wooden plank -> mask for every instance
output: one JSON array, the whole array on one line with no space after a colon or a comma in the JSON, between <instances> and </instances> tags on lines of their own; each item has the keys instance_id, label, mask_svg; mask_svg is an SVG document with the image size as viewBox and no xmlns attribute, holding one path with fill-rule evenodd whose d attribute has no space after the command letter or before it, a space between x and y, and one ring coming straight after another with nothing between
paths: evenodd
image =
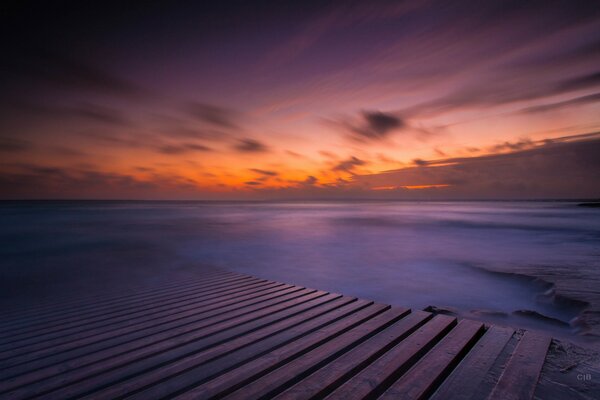
<instances>
[{"instance_id":1,"label":"wooden plank","mask_svg":"<svg viewBox=\"0 0 600 400\"><path fill-rule=\"evenodd\" d=\"M103 333L116 331L120 329L136 325L141 322L149 323L154 322L158 323L161 319L170 318L188 310L193 310L197 313L212 308L223 303L225 299L231 300L247 294L259 292L281 284L264 282L224 291L215 296L201 297L188 300L166 307L156 307L150 312L139 312L131 313L128 318L111 318L109 325L105 322L88 326L84 329L67 330L46 337L42 334L34 339L30 339L30 343L21 344L10 350L0 352L0 358L1 362L17 356L23 361L31 357L35 358L40 357L44 348L54 354L62 348L70 348L87 339L95 337Z\"/></svg>"},{"instance_id":2,"label":"wooden plank","mask_svg":"<svg viewBox=\"0 0 600 400\"><path fill-rule=\"evenodd\" d=\"M60 399L65 397L69 398L73 396L79 397L85 394L90 394L90 398L96 399L101 398L104 394L110 399L128 391L129 386L138 388L149 380L155 379L162 380L169 376L168 369L173 369L177 372L182 372L177 366L185 366L186 361L193 360L207 361L212 358L227 354L239 347L245 346L259 340L266 338L275 333L308 321L314 318L330 312L349 302L358 303L352 298L347 298L334 294L329 294L312 300L296 307L296 311L286 310L284 317L274 320L269 317L264 319L262 324L251 331L237 332L223 332L188 345L179 347L121 366L90 377L84 381L51 393L44 394L44 399ZM103 389L110 392L96 392ZM228 362L236 362L229 357Z\"/></svg>"},{"instance_id":3,"label":"wooden plank","mask_svg":"<svg viewBox=\"0 0 600 400\"><path fill-rule=\"evenodd\" d=\"M75 309L84 308L91 305L97 305L102 303L127 301L130 298L148 294L156 293L165 291L182 286L204 282L208 282L218 274L213 274L196 278L187 278L182 281L169 281L157 287L155 283L148 287L142 286L133 289L126 294L119 293L103 293L99 295L73 298L73 294L67 294L63 299L57 299L54 294L51 299L40 299L39 303L35 305L29 305L13 309L4 314L4 322L7 323L17 322L21 320L25 321L32 316L37 316L49 312L68 309ZM248 276L226 271L221 271L216 278L221 278L228 275Z\"/></svg>"},{"instance_id":4,"label":"wooden plank","mask_svg":"<svg viewBox=\"0 0 600 400\"><path fill-rule=\"evenodd\" d=\"M382 400L389 400L402 398L413 399L425 399L437 385L454 366L462 356L478 338L483 329L483 323L467 320L462 320L427 354L415 365L388 388L380 398Z\"/></svg>"},{"instance_id":5,"label":"wooden plank","mask_svg":"<svg viewBox=\"0 0 600 400\"><path fill-rule=\"evenodd\" d=\"M325 314L309 323L303 321L296 326L272 336L265 340L257 341L248 346L238 348L235 352L222 357L224 349L209 349L202 358L202 363L198 365L199 359L187 360L185 367L191 367L187 362L192 361L196 366L188 369L183 373L166 380L160 379L161 374L157 373L152 381L144 380L148 383L152 382L153 386L147 385L147 389L128 396L131 400L159 399L167 396L171 397L203 381L213 378L230 369L238 366L281 346L285 346L317 329L329 330L332 323L340 320L335 326L334 330L347 329L381 312L390 306L376 304L363 300L358 300L349 305L355 308L348 310L341 309ZM170 367L171 372L179 370L182 365L176 364ZM99 396L99 400L112 398L110 396ZM229 348L231 344L224 344L225 349Z\"/></svg>"},{"instance_id":6,"label":"wooden plank","mask_svg":"<svg viewBox=\"0 0 600 400\"><path fill-rule=\"evenodd\" d=\"M213 381L206 383L214 390L222 389L219 397L229 392L227 399L271 398L288 386L374 335L391 324L409 313L409 309L401 308L393 308L350 329L345 331L335 326L331 326L326 330L321 330L289 345L271 352L228 373L229 379L222 381L223 375L218 378L219 384ZM236 387L241 389L233 392Z\"/></svg>"},{"instance_id":7,"label":"wooden plank","mask_svg":"<svg viewBox=\"0 0 600 400\"><path fill-rule=\"evenodd\" d=\"M93 303L78 305L75 301L74 306L51 309L44 313L40 312L35 313L31 313L27 316L23 316L17 320L2 325L1 333L0 337L4 337L7 331L11 332L15 329L25 329L35 324L54 320L72 315L79 315L89 311L103 307L108 308L112 306L124 304L129 304L154 297L176 293L189 289L195 289L199 290L203 288L208 289L218 284L229 282L245 280L257 280L257 278L241 275L233 275L225 277L221 277L217 280L208 282L202 281L186 284L180 287L174 287L167 290L158 290L155 292L128 295L125 299L109 300L99 300Z\"/></svg>"},{"instance_id":8,"label":"wooden plank","mask_svg":"<svg viewBox=\"0 0 600 400\"><path fill-rule=\"evenodd\" d=\"M239 335L264 323L282 318L283 311L291 307L299 307L306 303L325 296L325 292L320 292L310 289L303 289L269 301L268 307L257 306L253 313L243 313L233 318L227 318L219 322L219 316L204 321L200 324L193 324L174 329L158 334L145 337L128 343L92 353L69 361L66 365L61 363L44 368L32 371L28 374L5 379L0 382L0 393L22 387L31 382L37 382L39 387L55 386L57 380L65 382L76 379L82 379L86 376L101 372L110 367L116 365L126 364L140 358L147 357L153 354L221 332L223 334ZM68 373L68 376L59 376Z\"/></svg>"},{"instance_id":9,"label":"wooden plank","mask_svg":"<svg viewBox=\"0 0 600 400\"><path fill-rule=\"evenodd\" d=\"M249 279L237 280L229 282L224 282L216 286L208 288L201 287L183 291L172 294L165 294L151 300L136 300L135 302L122 304L99 308L78 314L70 315L63 318L56 318L39 322L23 328L19 328L12 331L7 331L6 335L10 335L10 338L4 338L1 349L20 340L25 340L39 336L38 332L43 332L49 334L69 328L73 328L84 325L89 321L93 322L112 316L125 315L129 312L138 311L148 309L157 304L174 304L179 301L183 301L188 298L200 298L201 296L218 295L218 293L229 288L240 287L267 281L263 280Z\"/></svg>"},{"instance_id":10,"label":"wooden plank","mask_svg":"<svg viewBox=\"0 0 600 400\"><path fill-rule=\"evenodd\" d=\"M484 379L488 374L492 366L514 333L514 329L496 326L491 326L480 340L476 343L474 347L434 394L431 398L433 400L475 400L480 398L478 388L484 384ZM492 389L492 386L487 390L488 394Z\"/></svg>"},{"instance_id":11,"label":"wooden plank","mask_svg":"<svg viewBox=\"0 0 600 400\"><path fill-rule=\"evenodd\" d=\"M76 300L33 308L21 315L17 312L2 326L6 344L0 346L0 398L39 399L87 398L96 400L117 398L142 399L175 398L179 400L212 397L234 399L273 398L281 399L340 398L424 398L460 400L485 398L491 392L489 399L532 399L551 339L526 331L518 343L511 328L492 327L482 334L482 323L468 321L456 322L456 318L422 312L412 313L367 301L232 273L215 273L201 279L157 287L111 298L87 299L85 304ZM506 366L497 383L490 375L497 376L504 361Z\"/></svg>"},{"instance_id":12,"label":"wooden plank","mask_svg":"<svg viewBox=\"0 0 600 400\"><path fill-rule=\"evenodd\" d=\"M281 400L295 400L317 398L323 398L337 387L370 364L387 351L404 339L433 316L428 312L416 311L392 325L352 350L319 369L307 377L274 398ZM178 400L197 398L198 397L182 395ZM200 390L191 392L200 395Z\"/></svg>"},{"instance_id":13,"label":"wooden plank","mask_svg":"<svg viewBox=\"0 0 600 400\"><path fill-rule=\"evenodd\" d=\"M418 360L424 353L447 333L456 323L456 319L445 315L437 315L393 348L330 394L328 399L336 399L345 400L353 398L364 398L368 396L375 397L380 394L404 372Z\"/></svg>"},{"instance_id":14,"label":"wooden plank","mask_svg":"<svg viewBox=\"0 0 600 400\"><path fill-rule=\"evenodd\" d=\"M161 333L168 333L175 329L193 324L199 327L198 323L213 324L253 312L286 299L286 295L292 294L303 289L295 286L282 284L267 289L246 294L240 297L221 302L207 307L195 308L179 313L175 313L160 319L155 319L118 329L112 325L107 325L113 328L109 332L75 340L67 344L73 348L66 349L60 346L55 347L43 352L38 352L17 358L18 363L12 364L0 363L4 368L0 373L0 379L4 379L26 373L26 372L69 360L112 347L124 344L153 335Z\"/></svg>"},{"instance_id":15,"label":"wooden plank","mask_svg":"<svg viewBox=\"0 0 600 400\"><path fill-rule=\"evenodd\" d=\"M93 310L87 313L82 313L77 315L64 318L57 318L50 321L42 322L13 331L8 332L10 339L4 339L0 349L16 346L19 341L25 340L39 336L38 332L42 331L47 335L65 330L69 328L75 328L86 325L93 322L104 321L114 316L126 316L132 312L138 312L151 309L157 304L170 305L192 298L201 298L202 296L215 295L229 288L245 286L262 282L267 282L254 279L245 279L232 282L224 282L219 285L208 288L195 289L179 292L175 295L170 294L164 295L150 301L141 300L131 304L126 304L113 308Z\"/></svg>"},{"instance_id":16,"label":"wooden plank","mask_svg":"<svg viewBox=\"0 0 600 400\"><path fill-rule=\"evenodd\" d=\"M58 399L67 398L99 388L128 376L134 376L140 373L151 365L159 365L218 344L224 341L240 336L282 320L340 297L340 295L329 295L325 292L306 290L295 298L252 314L217 324L195 331L186 330L185 334L178 334L165 340L157 342L152 341L150 346L145 340L135 341L135 350L126 350L122 353L112 353L100 361L75 369L68 370L68 375L58 369L61 375L23 387L9 393L16 398L26 398L35 394L42 394L45 399L53 398ZM54 390L75 382L79 383L50 393L45 392Z\"/></svg>"},{"instance_id":17,"label":"wooden plank","mask_svg":"<svg viewBox=\"0 0 600 400\"><path fill-rule=\"evenodd\" d=\"M523 400L532 399L547 352L551 341L550 337L526 331L518 343L516 348L498 381L488 400Z\"/></svg>"}]
</instances>

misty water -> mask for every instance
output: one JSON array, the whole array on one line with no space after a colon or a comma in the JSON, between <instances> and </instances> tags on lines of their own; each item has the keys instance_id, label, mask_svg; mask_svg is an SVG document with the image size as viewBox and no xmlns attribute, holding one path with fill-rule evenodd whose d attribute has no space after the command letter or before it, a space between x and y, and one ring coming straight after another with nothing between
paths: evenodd
<instances>
[{"instance_id":1,"label":"misty water","mask_svg":"<svg viewBox=\"0 0 600 400\"><path fill-rule=\"evenodd\" d=\"M600 210L565 202L325 202L289 203L144 202L4 202L0 207L1 306L7 310L73 295L84 296L106 292L121 292L153 283L183 280L200 276L207 267L217 267L270 279L418 309L432 305L466 316L500 323L549 331L557 335L575 337L577 330L569 324L583 309L583 304L554 301L550 284L529 277L537 270L561 278L580 279L583 288L587 279L597 279L600 274ZM535 316L514 314L524 310L537 312Z\"/></svg>"}]
</instances>

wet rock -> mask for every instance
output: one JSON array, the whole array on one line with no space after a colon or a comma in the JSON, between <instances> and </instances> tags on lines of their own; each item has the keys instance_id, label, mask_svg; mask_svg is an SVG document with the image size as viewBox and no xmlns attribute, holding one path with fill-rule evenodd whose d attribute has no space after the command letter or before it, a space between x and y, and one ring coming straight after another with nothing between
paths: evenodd
<instances>
[{"instance_id":1,"label":"wet rock","mask_svg":"<svg viewBox=\"0 0 600 400\"><path fill-rule=\"evenodd\" d=\"M587 400L598 399L600 391L600 354L597 349L584 348L567 341L553 340L546 358L534 396L535 400L551 399Z\"/></svg>"},{"instance_id":2,"label":"wet rock","mask_svg":"<svg viewBox=\"0 0 600 400\"><path fill-rule=\"evenodd\" d=\"M429 312L436 314L440 314L452 316L456 316L460 315L458 310L451 307L439 307L431 305L430 305L423 310Z\"/></svg>"}]
</instances>

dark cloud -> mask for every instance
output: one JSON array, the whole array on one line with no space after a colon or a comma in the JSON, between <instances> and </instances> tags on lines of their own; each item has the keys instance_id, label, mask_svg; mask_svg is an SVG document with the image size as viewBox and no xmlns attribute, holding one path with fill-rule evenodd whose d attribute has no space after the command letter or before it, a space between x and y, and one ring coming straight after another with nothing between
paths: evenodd
<instances>
[{"instance_id":1,"label":"dark cloud","mask_svg":"<svg viewBox=\"0 0 600 400\"><path fill-rule=\"evenodd\" d=\"M527 85L519 81L514 82L506 81L490 82L486 85L474 85L462 87L449 95L430 101L422 103L404 110L403 113L413 116L429 116L464 108L473 108L490 107L519 102L535 100L567 93L578 90L587 89L600 85L600 73L591 73L548 83L542 83Z\"/></svg>"},{"instance_id":2,"label":"dark cloud","mask_svg":"<svg viewBox=\"0 0 600 400\"><path fill-rule=\"evenodd\" d=\"M510 142L506 141L502 143L492 146L491 151L494 152L498 152L507 150L514 151L521 150L532 147L536 144L530 139L525 138L515 142Z\"/></svg>"},{"instance_id":3,"label":"dark cloud","mask_svg":"<svg viewBox=\"0 0 600 400\"><path fill-rule=\"evenodd\" d=\"M245 183L245 185L252 186L257 186L262 185L262 182L258 181L248 181L243 183Z\"/></svg>"},{"instance_id":4,"label":"dark cloud","mask_svg":"<svg viewBox=\"0 0 600 400\"><path fill-rule=\"evenodd\" d=\"M0 137L0 152L5 152L9 153L16 152L23 152L28 150L32 148L33 144L26 140L12 138L6 137Z\"/></svg>"},{"instance_id":5,"label":"dark cloud","mask_svg":"<svg viewBox=\"0 0 600 400\"><path fill-rule=\"evenodd\" d=\"M5 75L14 77L13 81L8 80L4 82L7 88L14 92L20 86L25 89L32 84L43 84L55 89L66 90L76 90L136 99L148 97L150 92L135 84L92 65L64 54L39 47L29 47L25 44L19 57L4 59L3 63Z\"/></svg>"},{"instance_id":6,"label":"dark cloud","mask_svg":"<svg viewBox=\"0 0 600 400\"><path fill-rule=\"evenodd\" d=\"M368 137L377 139L385 136L392 131L403 127L404 123L401 119L395 116L378 111L363 111L363 117L366 123L366 131L362 132Z\"/></svg>"},{"instance_id":7,"label":"dark cloud","mask_svg":"<svg viewBox=\"0 0 600 400\"><path fill-rule=\"evenodd\" d=\"M76 116L102 123L120 126L128 126L132 124L121 112L113 108L101 106L93 104L83 104L79 106L66 110L75 116Z\"/></svg>"},{"instance_id":8,"label":"dark cloud","mask_svg":"<svg viewBox=\"0 0 600 400\"><path fill-rule=\"evenodd\" d=\"M163 145L158 147L158 151L164 154L171 154L175 155L178 154L182 154L192 152L208 152L213 150L206 146L200 144L192 143L183 143L185 144L167 145Z\"/></svg>"},{"instance_id":9,"label":"dark cloud","mask_svg":"<svg viewBox=\"0 0 600 400\"><path fill-rule=\"evenodd\" d=\"M189 121L176 118L170 118L163 116L155 116L155 120L161 125L157 130L163 136L171 138L194 139L208 140L215 142L221 142L230 140L234 132L226 129L222 129L218 127L206 126L198 127L195 123L193 127L189 126Z\"/></svg>"},{"instance_id":10,"label":"dark cloud","mask_svg":"<svg viewBox=\"0 0 600 400\"><path fill-rule=\"evenodd\" d=\"M518 112L528 114L539 113L558 110L561 109L579 105L591 104L595 103L600 102L600 93L594 93L596 94L587 95L564 101L547 104L536 106L528 107L521 110Z\"/></svg>"},{"instance_id":11,"label":"dark cloud","mask_svg":"<svg viewBox=\"0 0 600 400\"><path fill-rule=\"evenodd\" d=\"M233 147L236 151L244 153L257 153L270 151L269 150L268 146L257 140L249 138L245 138L243 139L239 139L237 144Z\"/></svg>"},{"instance_id":12,"label":"dark cloud","mask_svg":"<svg viewBox=\"0 0 600 400\"><path fill-rule=\"evenodd\" d=\"M370 175L355 175L354 180L357 185L366 185L370 187L396 187L438 185L450 185L446 187L439 187L429 194L442 198L481 199L485 198L512 199L561 198L600 198L600 160L597 156L600 152L600 132L587 135L561 138L550 141L535 142L535 147L505 153L474 157L456 158L428 161L425 165Z\"/></svg>"},{"instance_id":13,"label":"dark cloud","mask_svg":"<svg viewBox=\"0 0 600 400\"><path fill-rule=\"evenodd\" d=\"M205 103L191 103L187 108L192 116L199 119L204 122L225 129L239 129L236 120L238 117L238 113L232 110Z\"/></svg>"},{"instance_id":14,"label":"dark cloud","mask_svg":"<svg viewBox=\"0 0 600 400\"><path fill-rule=\"evenodd\" d=\"M75 149L69 147L61 146L56 146L51 148L52 151L56 154L67 157L83 157L88 155L88 153Z\"/></svg>"},{"instance_id":15,"label":"dark cloud","mask_svg":"<svg viewBox=\"0 0 600 400\"><path fill-rule=\"evenodd\" d=\"M335 154L329 151L324 150L320 150L319 153L321 155L327 158L335 160L336 159L338 159L338 156Z\"/></svg>"},{"instance_id":16,"label":"dark cloud","mask_svg":"<svg viewBox=\"0 0 600 400\"><path fill-rule=\"evenodd\" d=\"M588 42L585 37L580 39L586 40L582 43L575 42L570 46L553 46L545 52L527 52L522 56L505 63L504 66L511 71L523 73L544 66L558 67L559 68L595 59L600 53L600 40L593 38Z\"/></svg>"},{"instance_id":17,"label":"dark cloud","mask_svg":"<svg viewBox=\"0 0 600 400\"><path fill-rule=\"evenodd\" d=\"M285 153L293 157L298 158L305 158L305 156L296 152L290 150L286 150Z\"/></svg>"},{"instance_id":18,"label":"dark cloud","mask_svg":"<svg viewBox=\"0 0 600 400\"><path fill-rule=\"evenodd\" d=\"M106 145L123 146L123 147L136 148L144 147L153 149L160 146L162 143L157 143L156 139L147 135L121 135L104 131L98 131L95 130L91 131L85 131L80 133L83 137L88 137L98 142Z\"/></svg>"},{"instance_id":19,"label":"dark cloud","mask_svg":"<svg viewBox=\"0 0 600 400\"><path fill-rule=\"evenodd\" d=\"M196 152L211 152L215 149L200 143L194 142L165 142L163 138L149 134L136 132L127 134L128 135L101 131L88 131L80 133L81 135L93 139L99 143L113 147L113 146L124 147L134 149L138 149L142 148L158 152L163 154L174 155Z\"/></svg>"},{"instance_id":20,"label":"dark cloud","mask_svg":"<svg viewBox=\"0 0 600 400\"><path fill-rule=\"evenodd\" d=\"M350 137L359 141L374 141L381 140L389 136L389 134L406 126L405 122L397 116L379 111L362 111L360 117L360 121L340 121L339 123L350 133Z\"/></svg>"},{"instance_id":21,"label":"dark cloud","mask_svg":"<svg viewBox=\"0 0 600 400\"><path fill-rule=\"evenodd\" d=\"M22 117L29 118L33 116L44 118L48 121L56 121L63 122L67 119L75 119L102 124L104 128L109 125L117 127L129 127L133 126L133 122L127 117L125 113L115 108L89 102L80 102L73 105L64 105L48 104L48 101L42 101L34 99L11 99L5 102L0 112L7 116L13 116L18 115Z\"/></svg>"},{"instance_id":22,"label":"dark cloud","mask_svg":"<svg viewBox=\"0 0 600 400\"><path fill-rule=\"evenodd\" d=\"M366 164L366 162L354 156L353 156L348 159L343 161L342 161L336 165L331 169L334 171L341 171L348 172L352 173L352 172L357 166L361 166Z\"/></svg>"},{"instance_id":23,"label":"dark cloud","mask_svg":"<svg viewBox=\"0 0 600 400\"><path fill-rule=\"evenodd\" d=\"M261 169L253 168L249 170L258 174L270 177L277 176L278 174L278 172L274 171Z\"/></svg>"},{"instance_id":24,"label":"dark cloud","mask_svg":"<svg viewBox=\"0 0 600 400\"><path fill-rule=\"evenodd\" d=\"M312 176L308 176L304 181L304 184L311 185L317 184L318 180L316 177Z\"/></svg>"},{"instance_id":25,"label":"dark cloud","mask_svg":"<svg viewBox=\"0 0 600 400\"><path fill-rule=\"evenodd\" d=\"M1 165L0 172L0 198L9 199L19 199L23 198L36 199L60 198L95 199L113 198L118 199L141 198L164 198L166 194L172 198L181 198L198 195L198 187L195 182L183 177L168 175L153 174L150 179L142 180L131 175L98 171L90 167L80 168L76 167L68 168L56 167L21 163L23 164Z\"/></svg>"},{"instance_id":26,"label":"dark cloud","mask_svg":"<svg viewBox=\"0 0 600 400\"><path fill-rule=\"evenodd\" d=\"M579 76L574 78L568 79L556 85L555 89L556 93L561 93L594 87L600 85L600 71L598 71L593 73Z\"/></svg>"},{"instance_id":27,"label":"dark cloud","mask_svg":"<svg viewBox=\"0 0 600 400\"><path fill-rule=\"evenodd\" d=\"M421 159L417 158L412 161L413 163L414 164L418 166L424 166L428 165L428 161Z\"/></svg>"}]
</instances>

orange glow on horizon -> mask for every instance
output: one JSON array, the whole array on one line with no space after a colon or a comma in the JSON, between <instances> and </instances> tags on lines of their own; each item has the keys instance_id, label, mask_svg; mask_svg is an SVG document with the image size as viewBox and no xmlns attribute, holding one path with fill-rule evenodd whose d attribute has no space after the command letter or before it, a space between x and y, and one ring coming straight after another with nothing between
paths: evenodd
<instances>
[{"instance_id":1,"label":"orange glow on horizon","mask_svg":"<svg viewBox=\"0 0 600 400\"><path fill-rule=\"evenodd\" d=\"M448 184L431 184L427 185L416 185L394 186L386 186L372 187L371 190L378 191L383 191L403 189L410 190L420 190L425 189L440 188L449 187L452 185Z\"/></svg>"}]
</instances>

